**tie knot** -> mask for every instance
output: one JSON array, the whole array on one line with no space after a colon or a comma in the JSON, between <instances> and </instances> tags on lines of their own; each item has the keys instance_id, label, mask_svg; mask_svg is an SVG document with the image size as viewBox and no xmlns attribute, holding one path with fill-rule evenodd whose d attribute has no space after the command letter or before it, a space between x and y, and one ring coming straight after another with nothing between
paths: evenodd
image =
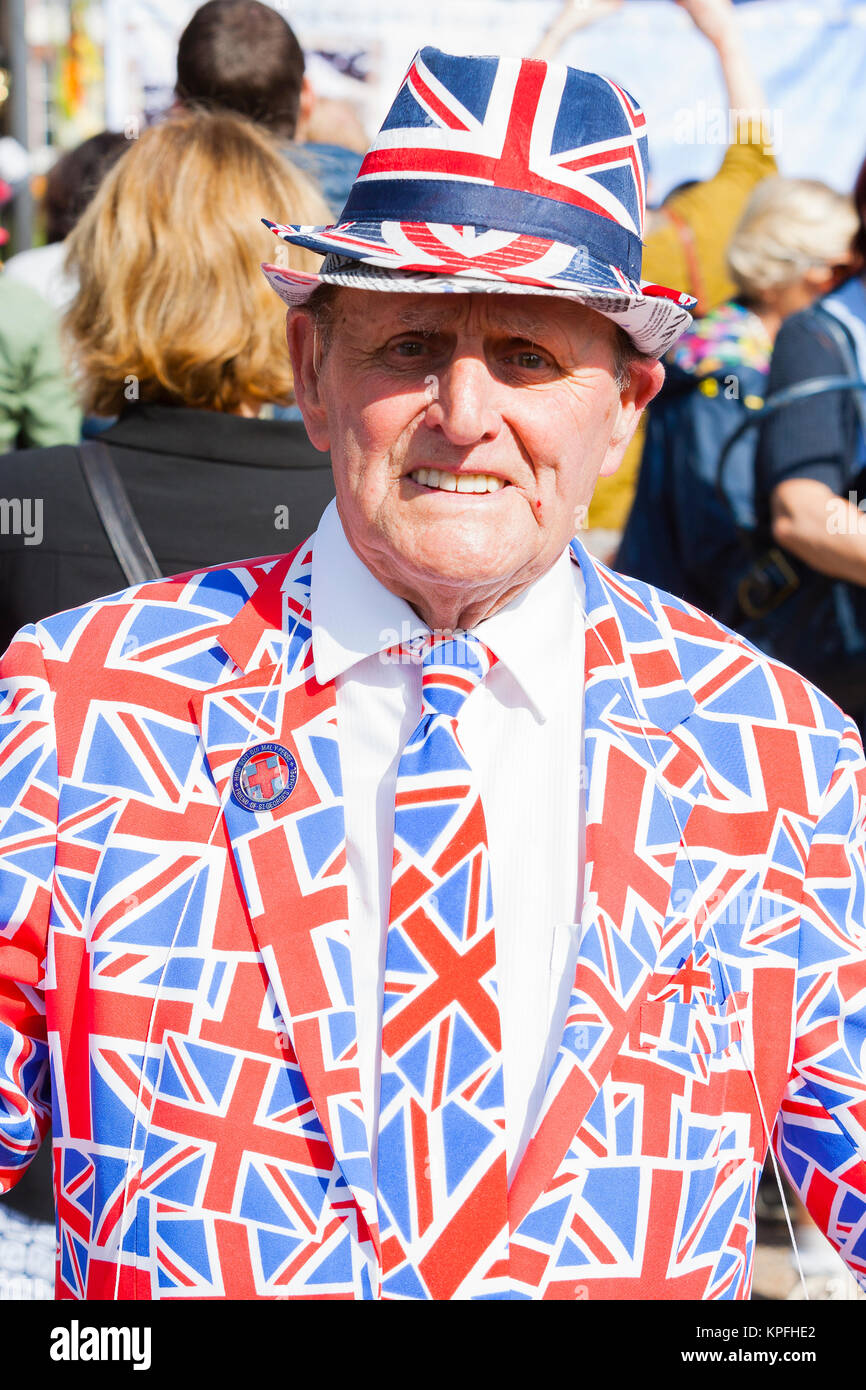
<instances>
[{"instance_id":1,"label":"tie knot","mask_svg":"<svg viewBox=\"0 0 866 1390\"><path fill-rule=\"evenodd\" d=\"M443 714L450 718L456 718L469 694L484 680L489 670L496 664L497 657L472 633L457 632L445 635L434 633L424 639L421 647L422 665L422 707L424 713Z\"/></svg>"}]
</instances>

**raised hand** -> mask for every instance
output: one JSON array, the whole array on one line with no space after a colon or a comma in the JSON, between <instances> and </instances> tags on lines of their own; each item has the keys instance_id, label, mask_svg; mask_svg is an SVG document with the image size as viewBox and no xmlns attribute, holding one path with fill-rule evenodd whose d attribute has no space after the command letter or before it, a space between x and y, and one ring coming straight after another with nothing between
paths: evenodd
<instances>
[{"instance_id":1,"label":"raised hand","mask_svg":"<svg viewBox=\"0 0 866 1390\"><path fill-rule=\"evenodd\" d=\"M687 12L696 26L716 48L727 39L731 31L732 26L736 24L735 8L731 0L675 0L679 7Z\"/></svg>"},{"instance_id":2,"label":"raised hand","mask_svg":"<svg viewBox=\"0 0 866 1390\"><path fill-rule=\"evenodd\" d=\"M533 56L538 59L552 59L563 42L573 33L619 10L622 6L624 0L564 0L561 10L545 32L534 51Z\"/></svg>"}]
</instances>

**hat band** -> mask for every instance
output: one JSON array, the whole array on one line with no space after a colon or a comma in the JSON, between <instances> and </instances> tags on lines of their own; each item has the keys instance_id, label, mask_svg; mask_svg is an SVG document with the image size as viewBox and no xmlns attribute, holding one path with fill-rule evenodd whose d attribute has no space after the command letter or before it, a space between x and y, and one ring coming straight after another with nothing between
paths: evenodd
<instances>
[{"instance_id":1,"label":"hat band","mask_svg":"<svg viewBox=\"0 0 866 1390\"><path fill-rule=\"evenodd\" d=\"M640 281L642 246L640 238L616 221L580 206L493 185L457 183L450 180L372 180L355 183L338 221L381 222L441 223L525 234L579 248L604 265L613 264L632 280ZM466 221L471 207L471 221Z\"/></svg>"}]
</instances>

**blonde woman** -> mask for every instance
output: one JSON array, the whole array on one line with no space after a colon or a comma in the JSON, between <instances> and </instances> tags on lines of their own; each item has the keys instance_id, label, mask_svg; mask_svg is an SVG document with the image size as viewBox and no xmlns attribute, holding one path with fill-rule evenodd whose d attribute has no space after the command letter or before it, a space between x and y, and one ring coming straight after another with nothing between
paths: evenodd
<instances>
[{"instance_id":1,"label":"blonde woman","mask_svg":"<svg viewBox=\"0 0 866 1390\"><path fill-rule=\"evenodd\" d=\"M814 180L775 177L766 180L753 191L727 251L728 269L738 292L735 302L727 307L729 319L740 305L759 319L770 344L774 341L784 319L814 302L820 296L830 291L852 267L852 242L857 230L857 217L852 198ZM710 314L702 321L704 335L713 318Z\"/></svg>"},{"instance_id":2,"label":"blonde woman","mask_svg":"<svg viewBox=\"0 0 866 1390\"><path fill-rule=\"evenodd\" d=\"M90 415L117 419L101 436L162 574L250 555L283 552L309 534L333 493L328 456L312 450L301 422L256 418L266 403L291 404L293 393L282 311L258 267L273 255L273 238L259 219L277 207L286 220L317 224L328 220L327 208L312 183L284 160L269 135L236 115L184 111L144 133L107 176L70 238L69 265L80 286L64 323L83 408ZM126 579L104 531L73 447L7 453L0 463L1 495L31 499L30 536L0 536L0 647L24 623L126 586ZM291 248L292 266L315 270L320 257Z\"/></svg>"}]
</instances>

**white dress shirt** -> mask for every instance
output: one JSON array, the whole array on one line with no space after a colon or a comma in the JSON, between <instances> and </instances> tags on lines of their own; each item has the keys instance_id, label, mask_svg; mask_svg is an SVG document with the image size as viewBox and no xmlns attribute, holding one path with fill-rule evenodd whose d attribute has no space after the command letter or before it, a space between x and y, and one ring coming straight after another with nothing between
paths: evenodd
<instances>
[{"instance_id":1,"label":"white dress shirt","mask_svg":"<svg viewBox=\"0 0 866 1390\"><path fill-rule=\"evenodd\" d=\"M485 682L470 694L458 718L459 739L477 780L486 818L492 880L503 1057L507 1154L510 1175L526 1147L561 1036L577 954L583 843L582 715L584 660L584 597L581 573L566 551L544 576L472 631L500 658ZM351 953L357 1017L360 1082L375 1170L382 1003L391 876L396 775L402 749L421 717L421 666L382 658L384 649L430 631L407 602L385 589L350 548L333 501L325 512L313 540L311 588L312 638L316 678L322 684L334 679L344 793Z\"/></svg>"}]
</instances>

